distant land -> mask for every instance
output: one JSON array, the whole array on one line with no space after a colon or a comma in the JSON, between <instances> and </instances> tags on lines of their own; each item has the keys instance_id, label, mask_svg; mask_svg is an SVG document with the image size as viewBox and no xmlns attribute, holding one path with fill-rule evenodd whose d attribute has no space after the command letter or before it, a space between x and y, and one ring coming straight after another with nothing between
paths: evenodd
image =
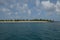
<instances>
[{"instance_id":1,"label":"distant land","mask_svg":"<svg viewBox=\"0 0 60 40\"><path fill-rule=\"evenodd\" d=\"M50 20L40 19L30 19L32 20L24 19L18 19L12 20L13 19L9 20L0 20L0 22L54 22L54 20Z\"/></svg>"}]
</instances>

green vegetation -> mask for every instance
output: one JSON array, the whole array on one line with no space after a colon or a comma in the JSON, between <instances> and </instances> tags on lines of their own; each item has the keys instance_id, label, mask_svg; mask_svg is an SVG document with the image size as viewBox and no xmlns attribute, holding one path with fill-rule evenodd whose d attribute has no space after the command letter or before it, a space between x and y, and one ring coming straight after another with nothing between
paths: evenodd
<instances>
[{"instance_id":1,"label":"green vegetation","mask_svg":"<svg viewBox=\"0 0 60 40\"><path fill-rule=\"evenodd\" d=\"M27 18L26 20L24 19L19 20L21 19L16 19L14 20L0 20L0 22L3 21L1 22L6 21L44 21L53 22L55 20L51 20L39 19L34 19L28 20Z\"/></svg>"}]
</instances>

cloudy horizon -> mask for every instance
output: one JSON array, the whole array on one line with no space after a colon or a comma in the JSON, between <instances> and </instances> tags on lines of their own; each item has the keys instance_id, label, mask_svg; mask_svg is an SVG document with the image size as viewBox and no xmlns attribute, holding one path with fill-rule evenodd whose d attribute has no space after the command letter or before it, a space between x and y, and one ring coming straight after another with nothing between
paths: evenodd
<instances>
[{"instance_id":1,"label":"cloudy horizon","mask_svg":"<svg viewBox=\"0 0 60 40\"><path fill-rule=\"evenodd\" d=\"M0 0L0 20L3 19L38 19L36 18L41 19L49 19L57 21L60 21L60 0Z\"/></svg>"}]
</instances>

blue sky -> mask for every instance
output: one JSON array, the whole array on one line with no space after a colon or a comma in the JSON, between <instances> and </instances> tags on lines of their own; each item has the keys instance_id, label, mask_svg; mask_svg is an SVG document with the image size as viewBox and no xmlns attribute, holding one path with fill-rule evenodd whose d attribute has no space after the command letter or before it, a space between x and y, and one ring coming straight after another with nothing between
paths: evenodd
<instances>
[{"instance_id":1,"label":"blue sky","mask_svg":"<svg viewBox=\"0 0 60 40\"><path fill-rule=\"evenodd\" d=\"M57 21L60 21L60 0L0 0L0 19L49 19Z\"/></svg>"}]
</instances>

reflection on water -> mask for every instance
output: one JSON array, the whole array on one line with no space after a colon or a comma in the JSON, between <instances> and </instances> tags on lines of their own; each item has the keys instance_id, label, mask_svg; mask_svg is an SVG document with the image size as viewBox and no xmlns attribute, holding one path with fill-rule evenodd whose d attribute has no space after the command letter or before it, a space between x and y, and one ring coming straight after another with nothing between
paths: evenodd
<instances>
[{"instance_id":1,"label":"reflection on water","mask_svg":"<svg viewBox=\"0 0 60 40\"><path fill-rule=\"evenodd\" d=\"M0 40L60 40L60 22L58 23L59 22L48 23L50 22L44 23L37 23L39 22L33 23L34 22L30 23L32 22L28 23L30 22L26 23L0 23Z\"/></svg>"}]
</instances>

